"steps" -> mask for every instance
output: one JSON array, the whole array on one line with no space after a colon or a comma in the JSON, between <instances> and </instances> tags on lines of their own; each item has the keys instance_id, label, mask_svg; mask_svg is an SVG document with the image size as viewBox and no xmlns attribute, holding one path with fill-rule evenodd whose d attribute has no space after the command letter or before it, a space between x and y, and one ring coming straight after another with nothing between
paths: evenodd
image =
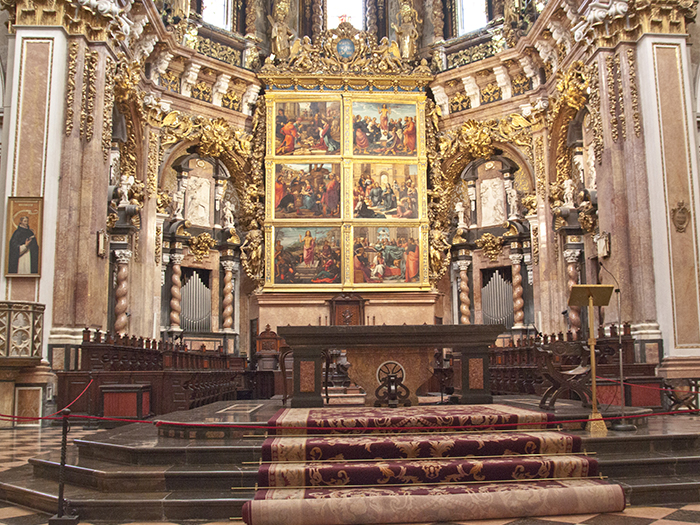
<instances>
[{"instance_id":1,"label":"steps","mask_svg":"<svg viewBox=\"0 0 700 525\"><path fill-rule=\"evenodd\" d=\"M597 453L600 470L613 481L624 485L628 504L635 505L680 504L700 501L700 434L677 434L653 435L612 432L605 438L584 437L583 442L584 450ZM674 416L678 422L693 416Z\"/></svg>"},{"instance_id":2,"label":"steps","mask_svg":"<svg viewBox=\"0 0 700 525\"><path fill-rule=\"evenodd\" d=\"M198 519L222 520L241 516L243 504L253 498L258 466L243 463L261 460L263 437L233 437L205 439L206 435L217 436L204 427L196 440L166 437L171 431L180 432L175 421L157 428L152 425L132 424L77 440L69 446L66 495L72 509L84 520L147 521ZM582 449L595 454L601 474L624 486L628 503L635 505L649 505L666 503L688 503L700 501L700 416L664 417L656 426L650 417L649 430L642 428L636 433L611 432L606 438L591 438L584 432L574 432L582 438ZM55 514L57 503L59 454L49 453L33 458L28 465L0 473L0 499ZM186 413L188 421L209 420L222 408L218 404ZM459 457L475 453L467 447L457 444ZM266 419L280 407L277 401L259 419ZM352 456L362 460L365 449L362 444ZM385 450L378 456L391 457ZM242 434L250 435L257 431L252 429ZM394 440L412 439L408 435ZM431 453L426 449L418 457ZM250 416L250 424L258 421ZM231 486L243 489L230 491Z\"/></svg>"}]
</instances>

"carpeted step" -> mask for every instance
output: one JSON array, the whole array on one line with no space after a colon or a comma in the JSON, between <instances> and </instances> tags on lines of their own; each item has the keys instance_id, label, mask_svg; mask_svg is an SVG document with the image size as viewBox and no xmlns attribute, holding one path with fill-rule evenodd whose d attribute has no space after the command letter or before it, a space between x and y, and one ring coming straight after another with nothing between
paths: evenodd
<instances>
[{"instance_id":1,"label":"carpeted step","mask_svg":"<svg viewBox=\"0 0 700 525\"><path fill-rule=\"evenodd\" d=\"M359 460L413 458L519 455L528 454L567 454L581 452L581 436L557 432L543 431L528 433L509 432L491 433L436 433L426 439L425 434L371 435L340 435L329 438L315 437L304 438L291 436L268 438L262 445L262 461L267 462L338 460Z\"/></svg>"},{"instance_id":2,"label":"carpeted step","mask_svg":"<svg viewBox=\"0 0 700 525\"><path fill-rule=\"evenodd\" d=\"M355 434L405 431L410 432L423 431L427 432L465 430L495 430L518 429L527 431L545 428L553 418L552 414L504 405L493 404L489 405L427 406L402 407L389 410L380 408L360 407L350 407L300 408L282 409L270 420L269 424L278 428L269 430L271 434L280 435L332 434Z\"/></svg>"},{"instance_id":3,"label":"carpeted step","mask_svg":"<svg viewBox=\"0 0 700 525\"><path fill-rule=\"evenodd\" d=\"M354 486L486 482L490 481L559 478L582 478L598 475L598 465L595 459L583 456L559 455L555 456L518 456L484 459L438 459L379 461L293 463L289 462L262 464L259 470L258 483L260 487L291 487L296 488L320 486L335 487Z\"/></svg>"},{"instance_id":4,"label":"carpeted step","mask_svg":"<svg viewBox=\"0 0 700 525\"><path fill-rule=\"evenodd\" d=\"M381 486L369 488L344 489L340 488L278 489L258 491L254 500L243 506L243 519L249 525L341 525L350 523L377 524L405 523L409 520L414 523L470 520L610 512L621 512L626 505L622 487L599 480L556 480L462 485L456 484L444 484L437 486Z\"/></svg>"}]
</instances>

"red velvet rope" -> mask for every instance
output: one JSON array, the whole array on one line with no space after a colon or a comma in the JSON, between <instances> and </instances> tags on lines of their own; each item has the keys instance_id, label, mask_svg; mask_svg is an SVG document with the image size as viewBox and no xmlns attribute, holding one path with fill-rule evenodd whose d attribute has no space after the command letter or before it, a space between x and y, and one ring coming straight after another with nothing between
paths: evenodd
<instances>
[{"instance_id":1,"label":"red velvet rope","mask_svg":"<svg viewBox=\"0 0 700 525\"><path fill-rule=\"evenodd\" d=\"M449 425L425 427L410 427L406 426L396 427L321 427L299 426L274 426L266 424L254 425L232 424L217 424L153 421L136 420L82 415L74 415L66 416L71 418L119 422L152 424L156 426L171 425L184 427L221 428L235 429L298 430L398 430L402 431L409 430L424 430L428 428L432 430L455 430L493 428L521 426L553 426L571 423L586 423L590 421L611 421L623 419L634 419L642 417L652 417L668 415L688 415L700 413L699 409L688 409L690 410L675 411L636 415L604 417L593 419L588 418L551 421L515 422L492 424L449 426ZM60 420L62 417L44 417L38 418L6 415L0 413L0 419L7 420Z\"/></svg>"}]
</instances>

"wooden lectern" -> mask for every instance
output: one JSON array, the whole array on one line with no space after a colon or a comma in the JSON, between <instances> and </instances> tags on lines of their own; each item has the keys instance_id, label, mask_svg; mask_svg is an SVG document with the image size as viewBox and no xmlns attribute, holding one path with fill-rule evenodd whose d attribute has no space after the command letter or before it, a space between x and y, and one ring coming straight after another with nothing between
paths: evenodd
<instances>
[{"instance_id":1,"label":"wooden lectern","mask_svg":"<svg viewBox=\"0 0 700 525\"><path fill-rule=\"evenodd\" d=\"M594 310L594 306L608 306L614 287L611 285L573 285L571 291L568 303L569 306L588 306L589 330L589 335L588 342L590 349L590 359L592 386L591 390L592 396L592 412L589 418L590 420L587 426L587 430L593 434L599 435L603 435L607 434L607 427L598 410L596 388L596 367L595 346L596 340L594 323L595 319Z\"/></svg>"}]
</instances>

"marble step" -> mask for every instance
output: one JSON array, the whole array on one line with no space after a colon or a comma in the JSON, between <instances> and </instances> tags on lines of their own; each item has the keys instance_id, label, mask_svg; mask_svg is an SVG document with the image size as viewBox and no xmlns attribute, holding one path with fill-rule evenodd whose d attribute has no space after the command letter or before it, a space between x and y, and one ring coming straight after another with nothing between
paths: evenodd
<instances>
[{"instance_id":1,"label":"marble step","mask_svg":"<svg viewBox=\"0 0 700 525\"><path fill-rule=\"evenodd\" d=\"M700 501L700 472L694 475L663 477L617 478L611 477L608 481L620 483L624 489L628 504L641 506L681 504L686 504Z\"/></svg>"},{"instance_id":2,"label":"marble step","mask_svg":"<svg viewBox=\"0 0 700 525\"><path fill-rule=\"evenodd\" d=\"M64 493L69 512L78 515L82 521L104 520L107 515L111 521L168 521L194 519L203 520L227 520L232 517L240 517L243 504L254 497L254 490L233 491L229 490L178 490L138 492L104 493L93 489L66 484ZM56 481L34 477L31 466L27 465L13 470L11 477L6 475L0 485L0 499L49 513L56 513L58 486Z\"/></svg>"},{"instance_id":3,"label":"marble step","mask_svg":"<svg viewBox=\"0 0 700 525\"><path fill-rule=\"evenodd\" d=\"M605 475L615 479L624 480L642 478L662 478L660 482L665 482L667 477L700 475L700 455L691 450L672 453L661 453L623 454L619 454L614 457L609 457L605 455L597 455L600 471Z\"/></svg>"},{"instance_id":4,"label":"marble step","mask_svg":"<svg viewBox=\"0 0 700 525\"><path fill-rule=\"evenodd\" d=\"M151 443L115 443L86 439L78 439L74 440L81 458L103 460L116 463L140 465L201 464L240 463L244 461L255 461L261 456L262 437L246 440L222 440L216 444L209 440L188 441L179 439L161 440Z\"/></svg>"},{"instance_id":5,"label":"marble step","mask_svg":"<svg viewBox=\"0 0 700 525\"><path fill-rule=\"evenodd\" d=\"M122 465L100 460L79 458L74 451L66 457L65 481L73 485L85 487L104 492L147 492L173 490L185 490L195 486L199 490L227 490L233 487L248 487L253 488L257 480L257 466L245 466L228 463L213 465ZM45 456L29 459L35 477L58 481L61 454L53 453Z\"/></svg>"},{"instance_id":6,"label":"marble step","mask_svg":"<svg viewBox=\"0 0 700 525\"><path fill-rule=\"evenodd\" d=\"M659 435L637 434L630 432L611 432L605 437L583 437L583 449L589 452L595 452L600 456L608 455L656 453L679 453L685 451L693 451L700 456L700 434L671 434Z\"/></svg>"}]
</instances>

